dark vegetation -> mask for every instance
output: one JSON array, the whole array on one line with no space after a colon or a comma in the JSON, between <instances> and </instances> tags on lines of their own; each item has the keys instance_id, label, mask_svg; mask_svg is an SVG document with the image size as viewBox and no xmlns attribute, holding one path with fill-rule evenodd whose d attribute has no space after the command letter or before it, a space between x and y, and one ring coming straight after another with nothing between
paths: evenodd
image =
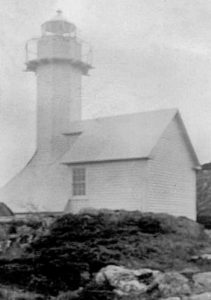
<instances>
[{"instance_id":1,"label":"dark vegetation","mask_svg":"<svg viewBox=\"0 0 211 300\"><path fill-rule=\"evenodd\" d=\"M208 239L200 225L183 217L178 218L164 214L160 214L119 211L106 211L102 210L75 215L69 214L59 218L50 226L49 230L43 230L43 233L33 240L18 257L5 257L0 259L0 283L14 286L46 295L58 295L61 291L66 292L76 290L83 286L84 290L79 299L109 299L109 290L105 297L102 291L96 291L97 287L93 284L93 275L106 265L113 264L136 268L145 267L162 270L179 270L192 265L189 258L207 245ZM35 223L33 230L37 230Z\"/></svg>"},{"instance_id":2,"label":"dark vegetation","mask_svg":"<svg viewBox=\"0 0 211 300\"><path fill-rule=\"evenodd\" d=\"M211 170L211 163L206 163L201 166L202 168L202 170Z\"/></svg>"},{"instance_id":3,"label":"dark vegetation","mask_svg":"<svg viewBox=\"0 0 211 300\"><path fill-rule=\"evenodd\" d=\"M202 170L198 171L197 176L197 221L202 224L208 229L211 229L211 163L207 163L202 166Z\"/></svg>"}]
</instances>

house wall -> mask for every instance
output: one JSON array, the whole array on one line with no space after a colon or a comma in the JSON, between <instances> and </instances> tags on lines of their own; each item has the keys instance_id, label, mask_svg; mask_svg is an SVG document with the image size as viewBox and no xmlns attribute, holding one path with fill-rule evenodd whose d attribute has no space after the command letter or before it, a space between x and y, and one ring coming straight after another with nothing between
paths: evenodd
<instances>
[{"instance_id":1,"label":"house wall","mask_svg":"<svg viewBox=\"0 0 211 300\"><path fill-rule=\"evenodd\" d=\"M182 129L176 116L169 125L154 149L152 154L152 158L148 163L148 175L149 173L148 183L146 209L148 211L169 213L169 214L186 216L192 219L196 219L196 173L193 168L194 164L182 133Z\"/></svg>"},{"instance_id":2,"label":"house wall","mask_svg":"<svg viewBox=\"0 0 211 300\"><path fill-rule=\"evenodd\" d=\"M72 197L67 206L66 211L76 212L85 207L92 207L97 209L101 208L135 210L143 210L145 196L147 175L146 174L146 166L147 162L142 160L138 160L134 161L126 161L97 163L87 164L82 167L86 168L86 197Z\"/></svg>"}]
</instances>

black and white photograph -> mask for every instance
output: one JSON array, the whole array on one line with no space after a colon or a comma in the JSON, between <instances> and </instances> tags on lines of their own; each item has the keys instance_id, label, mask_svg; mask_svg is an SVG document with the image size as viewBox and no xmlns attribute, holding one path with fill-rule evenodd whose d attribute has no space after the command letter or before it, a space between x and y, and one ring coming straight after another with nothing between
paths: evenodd
<instances>
[{"instance_id":1,"label":"black and white photograph","mask_svg":"<svg viewBox=\"0 0 211 300\"><path fill-rule=\"evenodd\" d=\"M7 300L203 300L211 300L211 1L200 0L0 0L0 299Z\"/></svg>"}]
</instances>

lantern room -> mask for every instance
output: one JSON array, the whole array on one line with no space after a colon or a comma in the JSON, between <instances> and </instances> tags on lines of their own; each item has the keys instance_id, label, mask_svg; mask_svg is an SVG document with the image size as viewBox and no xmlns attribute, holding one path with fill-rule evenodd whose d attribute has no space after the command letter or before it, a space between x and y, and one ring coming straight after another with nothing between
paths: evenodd
<instances>
[{"instance_id":1,"label":"lantern room","mask_svg":"<svg viewBox=\"0 0 211 300\"><path fill-rule=\"evenodd\" d=\"M74 37L76 34L76 26L72 23L71 23L64 18L61 10L57 10L57 15L48 21L47 21L41 25L42 33L43 36L48 35L55 35L70 36Z\"/></svg>"},{"instance_id":2,"label":"lantern room","mask_svg":"<svg viewBox=\"0 0 211 300\"><path fill-rule=\"evenodd\" d=\"M92 68L92 51L88 44L77 37L76 32L76 26L72 23L68 21L64 18L61 10L58 10L56 16L41 25L41 29L42 33L40 37L30 39L26 44L26 71L30 71L37 72L39 66L43 66L45 64L49 64L62 63L73 65L71 66L78 69L83 73L81 74L87 75L90 68Z\"/></svg>"}]
</instances>

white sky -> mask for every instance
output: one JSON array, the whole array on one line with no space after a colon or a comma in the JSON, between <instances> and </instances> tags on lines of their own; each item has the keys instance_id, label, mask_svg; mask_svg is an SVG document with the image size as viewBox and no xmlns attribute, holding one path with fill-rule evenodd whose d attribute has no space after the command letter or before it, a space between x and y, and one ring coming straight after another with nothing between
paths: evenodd
<instances>
[{"instance_id":1,"label":"white sky","mask_svg":"<svg viewBox=\"0 0 211 300\"><path fill-rule=\"evenodd\" d=\"M95 68L83 81L83 118L89 118L106 115L119 114L165 108L177 107L180 111L201 163L211 161L211 1L203 0L59 0L0 0L0 185L2 185L21 169L30 157L35 149L36 126L35 122L36 102L35 75L24 71L24 51L25 41L40 34L40 24L53 16L56 9L62 9L65 16L77 26L80 37L89 42L93 49L93 64Z\"/></svg>"}]
</instances>

